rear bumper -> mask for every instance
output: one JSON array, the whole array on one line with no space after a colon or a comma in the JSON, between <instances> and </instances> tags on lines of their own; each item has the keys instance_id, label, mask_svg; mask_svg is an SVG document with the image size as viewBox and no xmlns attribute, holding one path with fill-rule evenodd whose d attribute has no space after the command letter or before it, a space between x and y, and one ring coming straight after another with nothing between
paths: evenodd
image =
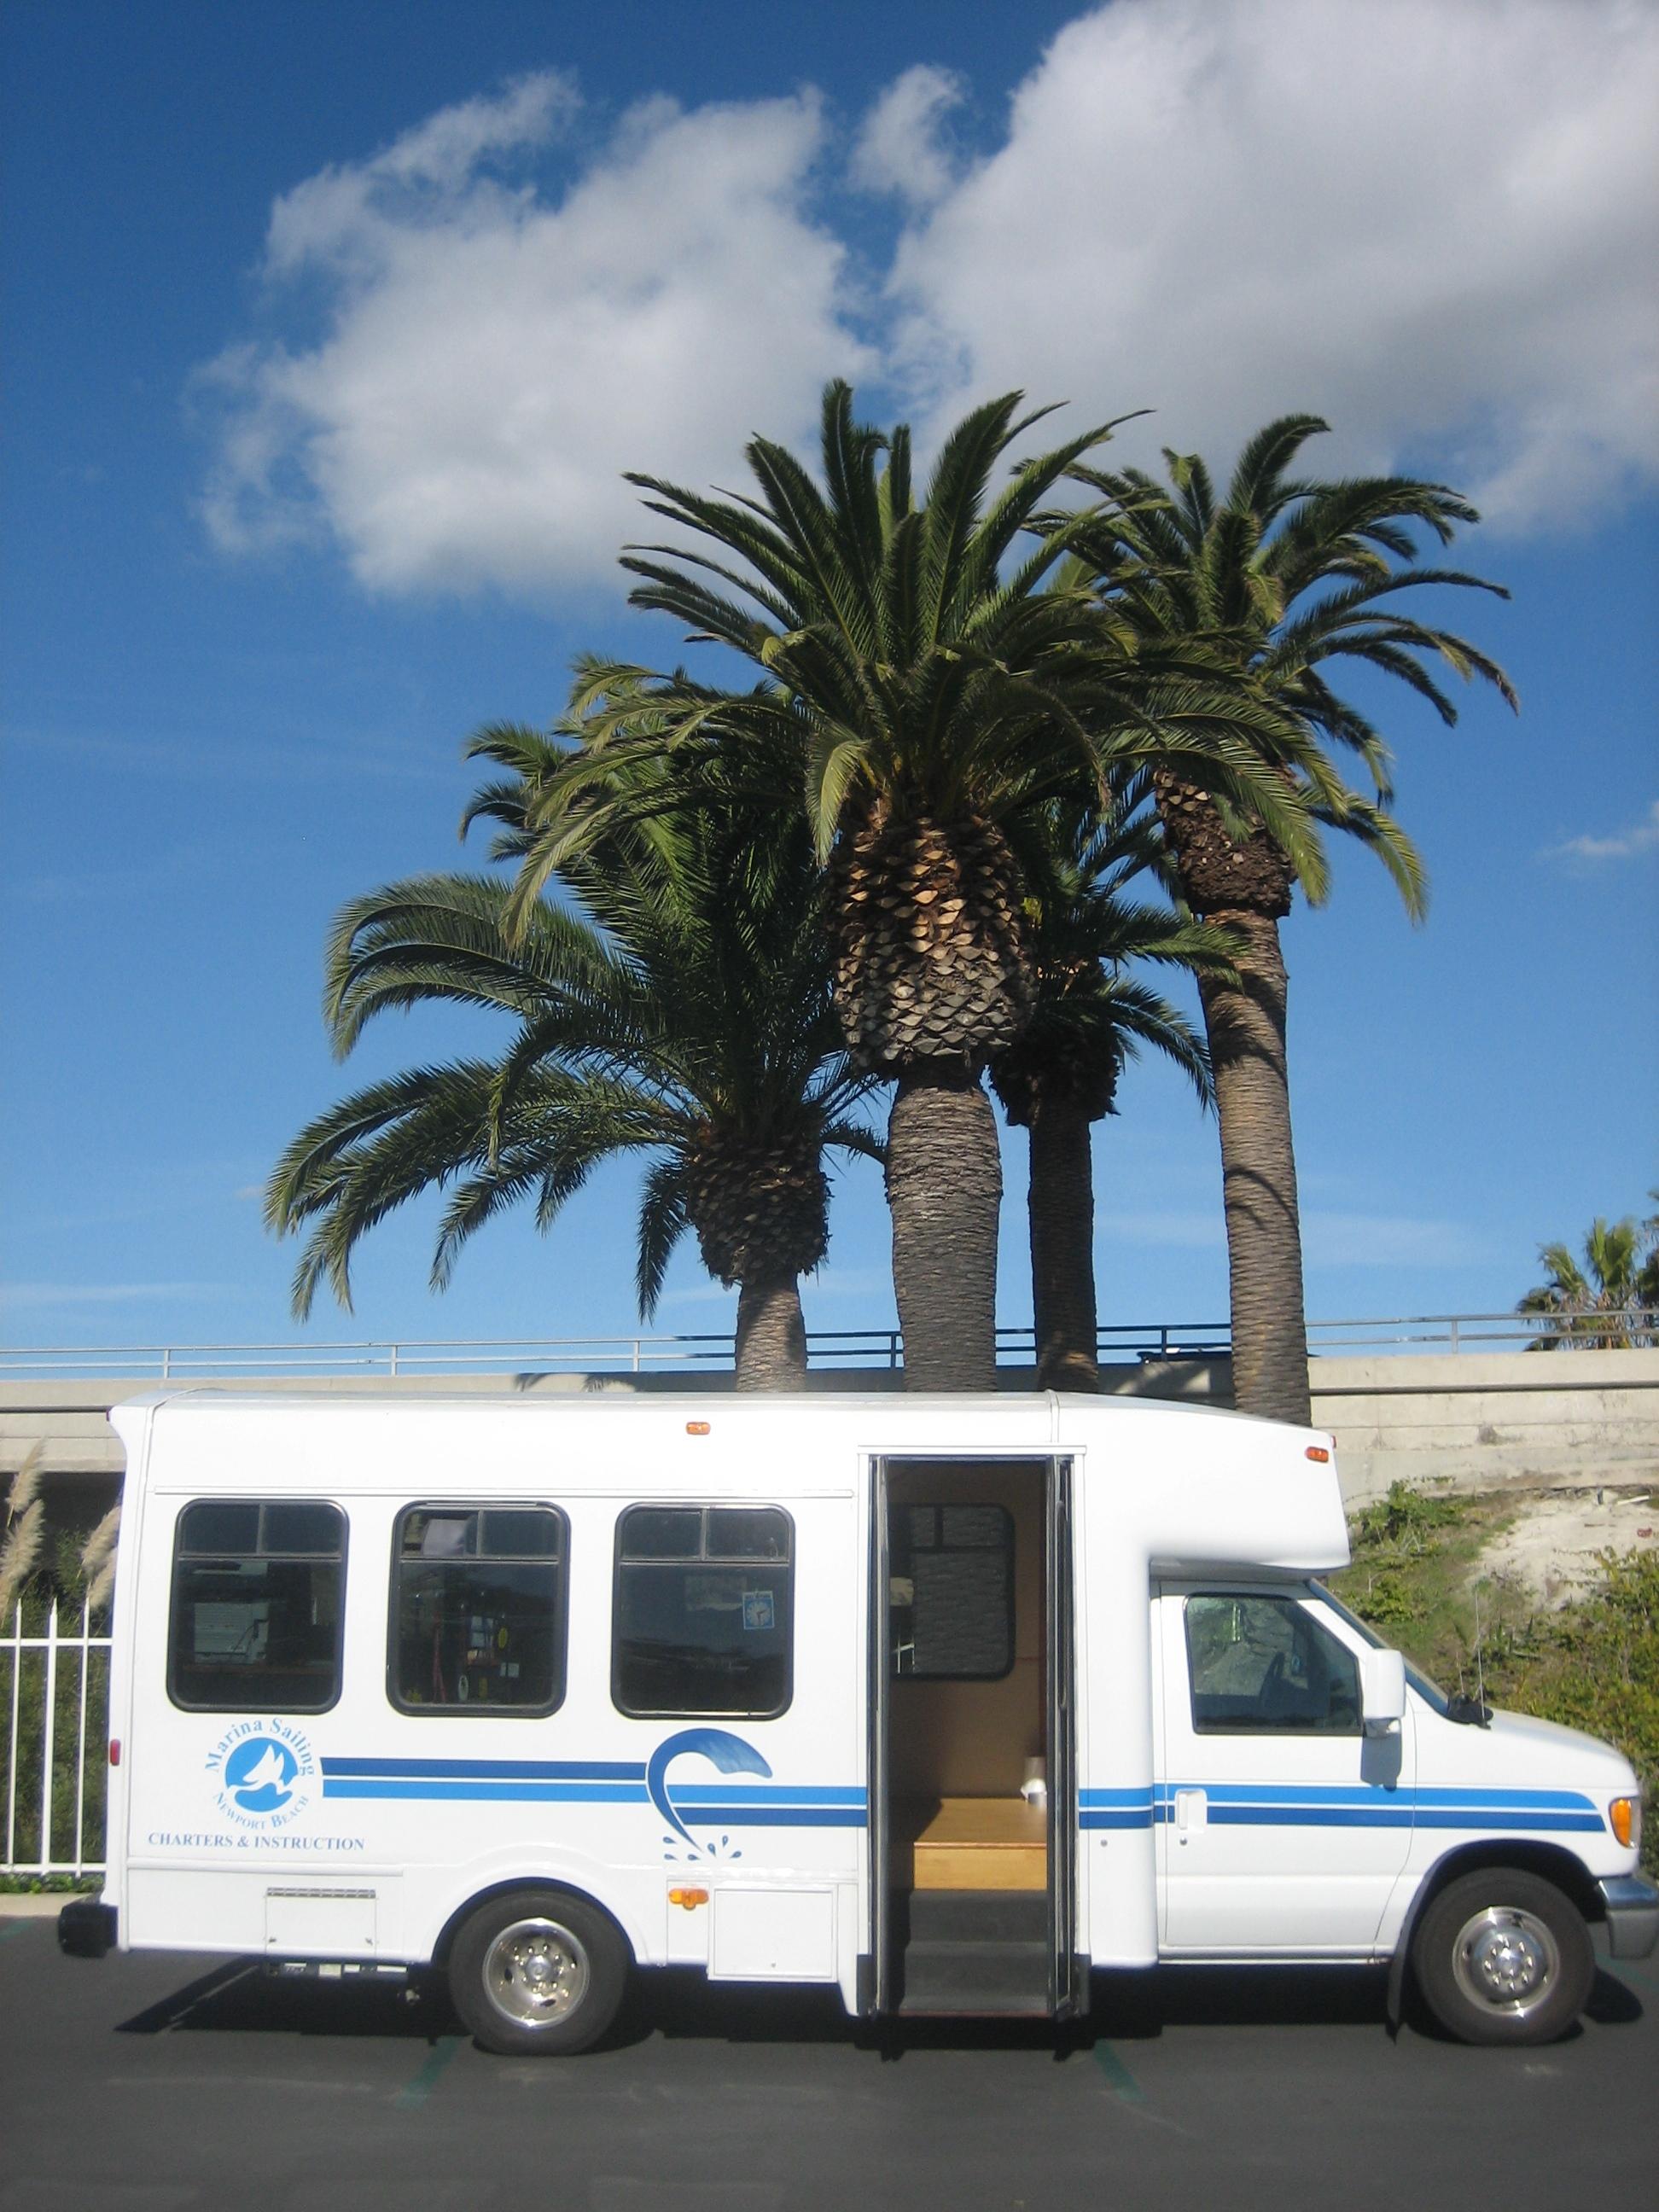
<instances>
[{"instance_id":1,"label":"rear bumper","mask_svg":"<svg viewBox=\"0 0 1659 2212\"><path fill-rule=\"evenodd\" d=\"M1610 1954L1614 1958L1644 1958L1652 1953L1659 1941L1659 1888L1640 1875L1603 1879L1599 1884L1607 1929Z\"/></svg>"},{"instance_id":2,"label":"rear bumper","mask_svg":"<svg viewBox=\"0 0 1659 2212\"><path fill-rule=\"evenodd\" d=\"M115 1908L93 1898L76 1898L64 1905L58 1918L58 1935L60 1949L71 1955L102 1959L117 1942L117 1919Z\"/></svg>"}]
</instances>

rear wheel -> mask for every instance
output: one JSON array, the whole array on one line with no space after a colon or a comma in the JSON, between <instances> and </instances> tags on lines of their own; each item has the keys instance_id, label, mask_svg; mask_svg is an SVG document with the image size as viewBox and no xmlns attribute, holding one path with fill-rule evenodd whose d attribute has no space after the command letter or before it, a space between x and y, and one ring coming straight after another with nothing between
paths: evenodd
<instances>
[{"instance_id":1,"label":"rear wheel","mask_svg":"<svg viewBox=\"0 0 1659 2212\"><path fill-rule=\"evenodd\" d=\"M462 2019L483 2048L504 2055L573 2053L590 2047L611 2023L624 1991L629 1960L627 1946L612 1923L597 1907L566 1892L526 1888L488 1899L464 1922L451 1948L448 1972L451 1996Z\"/></svg>"},{"instance_id":2,"label":"rear wheel","mask_svg":"<svg viewBox=\"0 0 1659 2212\"><path fill-rule=\"evenodd\" d=\"M1413 1964L1422 1996L1442 2026L1462 2040L1481 2045L1532 2045L1554 2040L1574 2022L1589 1998L1595 1973L1593 1948L1585 1922L1570 1899L1546 1879L1517 1869L1494 1868L1464 1875L1449 1883L1425 1909L1413 1943Z\"/></svg>"}]
</instances>

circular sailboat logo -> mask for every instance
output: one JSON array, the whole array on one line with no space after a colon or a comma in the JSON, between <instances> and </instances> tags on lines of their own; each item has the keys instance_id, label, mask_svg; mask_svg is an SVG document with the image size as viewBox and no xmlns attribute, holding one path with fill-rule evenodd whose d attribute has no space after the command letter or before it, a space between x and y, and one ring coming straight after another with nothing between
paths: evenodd
<instances>
[{"instance_id":1,"label":"circular sailboat logo","mask_svg":"<svg viewBox=\"0 0 1659 2212\"><path fill-rule=\"evenodd\" d=\"M226 1759L223 1772L223 1787L243 1811L258 1814L276 1812L291 1802L300 1764L290 1748L272 1738L256 1735L236 1747Z\"/></svg>"},{"instance_id":2,"label":"circular sailboat logo","mask_svg":"<svg viewBox=\"0 0 1659 2212\"><path fill-rule=\"evenodd\" d=\"M242 1826L271 1828L285 1826L304 1808L315 1769L309 1742L302 1732L279 1720L240 1723L217 1744L206 1762L210 1776L217 1786L219 1809Z\"/></svg>"}]
</instances>

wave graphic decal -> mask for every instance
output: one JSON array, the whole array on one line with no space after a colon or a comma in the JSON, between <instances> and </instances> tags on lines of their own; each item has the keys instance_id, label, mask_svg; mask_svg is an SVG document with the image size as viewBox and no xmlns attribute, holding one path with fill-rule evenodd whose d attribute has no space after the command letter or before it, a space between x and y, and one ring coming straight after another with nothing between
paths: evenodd
<instances>
[{"instance_id":1,"label":"wave graphic decal","mask_svg":"<svg viewBox=\"0 0 1659 2212\"><path fill-rule=\"evenodd\" d=\"M664 1740L650 1759L646 1772L647 1787L653 1803L680 1838L696 1849L695 1840L669 1800L666 1785L667 1767L679 1756L695 1754L705 1758L722 1774L744 1773L769 1778L773 1769L750 1744L727 1730L702 1728L682 1730Z\"/></svg>"}]
</instances>

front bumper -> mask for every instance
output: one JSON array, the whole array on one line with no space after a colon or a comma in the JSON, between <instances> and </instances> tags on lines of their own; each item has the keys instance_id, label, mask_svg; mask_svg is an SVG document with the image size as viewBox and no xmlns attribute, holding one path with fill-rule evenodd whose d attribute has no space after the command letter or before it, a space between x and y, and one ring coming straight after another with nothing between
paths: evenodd
<instances>
[{"instance_id":1,"label":"front bumper","mask_svg":"<svg viewBox=\"0 0 1659 2212\"><path fill-rule=\"evenodd\" d=\"M1644 1958L1652 1953L1659 1941L1659 1888L1641 1875L1603 1879L1598 1885L1602 1899L1608 1936L1609 1953L1614 1958Z\"/></svg>"}]
</instances>

